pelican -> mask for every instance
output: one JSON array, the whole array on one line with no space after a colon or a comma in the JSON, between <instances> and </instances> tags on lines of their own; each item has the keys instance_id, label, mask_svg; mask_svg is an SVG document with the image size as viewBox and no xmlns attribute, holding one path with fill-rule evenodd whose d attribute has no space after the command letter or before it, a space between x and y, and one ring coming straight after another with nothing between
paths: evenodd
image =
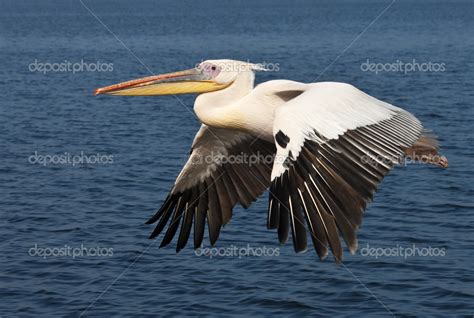
<instances>
[{"instance_id":1,"label":"pelican","mask_svg":"<svg viewBox=\"0 0 474 318\"><path fill-rule=\"evenodd\" d=\"M303 83L287 80L273 80L254 86L255 72L266 70L262 65L232 60L207 60L188 70L137 79L97 89L95 95L102 94L128 96L156 95L197 94L193 110L202 124L193 141L189 158L160 208L146 223L158 223L149 238L159 236L169 223L160 246L168 246L180 228L176 246L177 253L187 244L193 224L194 249L201 247L207 222L209 240L212 246L217 242L222 227L230 221L234 206L238 203L247 209L265 190L269 189L267 228L277 230L279 241L283 245L287 240L291 229L293 245L296 252L306 251L308 233L318 257L323 261L330 249L337 263L341 262L343 256L342 239L352 255L357 251L356 232L361 224L363 212L383 178L393 167L410 159L443 167L449 165L446 157L438 155L438 141L413 114L377 99L346 83L331 82Z\"/></svg>"}]
</instances>

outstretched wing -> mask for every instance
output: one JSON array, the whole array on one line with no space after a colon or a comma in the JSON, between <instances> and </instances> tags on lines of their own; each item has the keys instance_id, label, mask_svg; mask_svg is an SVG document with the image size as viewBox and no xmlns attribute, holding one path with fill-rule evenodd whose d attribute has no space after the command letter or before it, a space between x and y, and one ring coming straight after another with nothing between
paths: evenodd
<instances>
[{"instance_id":1,"label":"outstretched wing","mask_svg":"<svg viewBox=\"0 0 474 318\"><path fill-rule=\"evenodd\" d=\"M350 251L354 253L357 248L356 230L360 225L364 209L373 196L377 186L394 165L398 163L407 154L420 154L432 161L437 152L436 140L426 135L420 122L410 113L374 98L347 84L337 83L312 83L305 92L277 108L273 130L277 149L271 179L268 214L268 228L277 229L280 242L286 242L291 227L294 247L298 253L307 249L306 223L318 256L325 259L329 247L338 263L342 258L342 250L339 235L343 237Z\"/></svg>"},{"instance_id":2,"label":"outstretched wing","mask_svg":"<svg viewBox=\"0 0 474 318\"><path fill-rule=\"evenodd\" d=\"M208 224L210 243L214 244L217 240L222 226L228 223L232 216L232 209L238 201L246 209L264 191L268 188L275 149L274 144L241 132L226 129L212 128L203 124L195 137L188 161L177 178L175 183L162 206L146 224L159 222L149 238L157 237L163 230L166 224L170 223L159 247L169 244L175 235L181 223L181 227L177 244L177 251L181 250L187 243L194 219L194 248L200 247L203 239L206 220Z\"/></svg>"}]
</instances>

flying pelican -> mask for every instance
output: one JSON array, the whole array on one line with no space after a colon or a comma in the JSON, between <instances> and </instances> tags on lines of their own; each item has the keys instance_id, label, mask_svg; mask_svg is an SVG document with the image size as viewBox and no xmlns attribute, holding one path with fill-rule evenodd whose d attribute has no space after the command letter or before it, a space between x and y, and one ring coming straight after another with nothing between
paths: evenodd
<instances>
[{"instance_id":1,"label":"flying pelican","mask_svg":"<svg viewBox=\"0 0 474 318\"><path fill-rule=\"evenodd\" d=\"M394 165L401 164L408 158L444 167L448 165L446 157L438 155L438 142L411 113L368 95L349 84L333 82L303 83L287 80L273 80L254 86L255 71L264 70L261 65L232 60L207 60L189 70L137 79L97 89L95 94L122 95L126 96L155 95L198 94L194 106L195 113L202 124L193 141L189 159L178 176L162 206L146 224L159 222L149 238L157 237L169 222L160 247L169 245L181 224L176 250L180 251L186 245L194 222L194 249L201 247L204 235L206 219L211 246L217 241L222 227L231 220L233 207L239 202L246 209L269 187L269 199L267 221L267 229L277 229L279 241L283 245L287 240L291 228L294 250L301 253L307 249L307 231L320 260L324 259L331 250L336 262L341 262L343 254L339 236L344 240L352 255L357 249L356 231L360 225L367 203L371 201L377 186Z\"/></svg>"}]
</instances>

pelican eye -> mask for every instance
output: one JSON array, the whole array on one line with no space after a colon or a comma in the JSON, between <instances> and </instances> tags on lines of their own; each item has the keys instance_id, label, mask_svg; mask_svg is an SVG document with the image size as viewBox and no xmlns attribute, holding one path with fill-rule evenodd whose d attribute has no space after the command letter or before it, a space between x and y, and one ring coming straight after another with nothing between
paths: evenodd
<instances>
[{"instance_id":1,"label":"pelican eye","mask_svg":"<svg viewBox=\"0 0 474 318\"><path fill-rule=\"evenodd\" d=\"M202 65L202 70L208 75L212 78L215 78L220 73L220 69L217 65L209 64L211 63L207 63Z\"/></svg>"}]
</instances>

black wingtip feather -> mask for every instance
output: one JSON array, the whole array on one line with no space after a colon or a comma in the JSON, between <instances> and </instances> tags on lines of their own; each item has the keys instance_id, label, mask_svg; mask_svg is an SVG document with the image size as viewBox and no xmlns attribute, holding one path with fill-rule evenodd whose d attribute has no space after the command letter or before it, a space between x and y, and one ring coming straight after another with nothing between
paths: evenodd
<instances>
[{"instance_id":1,"label":"black wingtip feather","mask_svg":"<svg viewBox=\"0 0 474 318\"><path fill-rule=\"evenodd\" d=\"M163 214L160 219L158 224L153 231L149 237L149 239L152 239L156 237L161 233L165 226L171 216L173 210L177 202L177 200L172 200L171 206L170 204L163 212Z\"/></svg>"},{"instance_id":2,"label":"black wingtip feather","mask_svg":"<svg viewBox=\"0 0 474 318\"><path fill-rule=\"evenodd\" d=\"M185 196L180 197L178 204L173 215L173 217L163 238L162 242L160 246L161 247L168 245L172 240L179 226L181 218L181 216L186 205L187 198L187 194L183 195Z\"/></svg>"},{"instance_id":3,"label":"black wingtip feather","mask_svg":"<svg viewBox=\"0 0 474 318\"><path fill-rule=\"evenodd\" d=\"M166 198L160 209L147 221L146 220L145 224L152 224L156 222L163 214L165 210L169 207L170 204L172 204L172 200L174 199L174 194L173 196L170 192Z\"/></svg>"},{"instance_id":4,"label":"black wingtip feather","mask_svg":"<svg viewBox=\"0 0 474 318\"><path fill-rule=\"evenodd\" d=\"M194 250L201 247L204 236L205 224L205 220L207 211L208 201L208 194L204 184L199 184L199 191L201 194L197 208L194 225Z\"/></svg>"},{"instance_id":5,"label":"black wingtip feather","mask_svg":"<svg viewBox=\"0 0 474 318\"><path fill-rule=\"evenodd\" d=\"M195 212L196 214L196 209L198 198L199 193L197 187L193 187L191 190L191 193L189 201L184 211L183 221L179 235L177 244L176 249L176 253L183 249L186 245L188 241L190 234L194 216Z\"/></svg>"},{"instance_id":6,"label":"black wingtip feather","mask_svg":"<svg viewBox=\"0 0 474 318\"><path fill-rule=\"evenodd\" d=\"M280 180L276 179L272 182L269 192L268 216L267 219L267 229L277 229L279 225L280 219L280 203L278 197L278 195L280 191L278 187L279 181Z\"/></svg>"}]
</instances>

